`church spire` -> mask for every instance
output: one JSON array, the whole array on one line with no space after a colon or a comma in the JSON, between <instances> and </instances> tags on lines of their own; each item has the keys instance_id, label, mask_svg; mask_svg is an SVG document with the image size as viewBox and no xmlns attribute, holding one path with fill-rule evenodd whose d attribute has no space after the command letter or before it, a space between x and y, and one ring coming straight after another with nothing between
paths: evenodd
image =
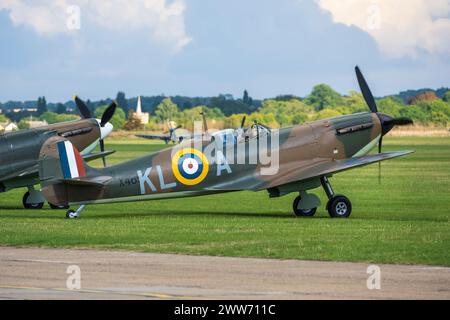
<instances>
[{"instance_id":1,"label":"church spire","mask_svg":"<svg viewBox=\"0 0 450 320\"><path fill-rule=\"evenodd\" d=\"M137 104L136 113L138 114L142 114L141 102L141 98L142 97L138 96Z\"/></svg>"}]
</instances>

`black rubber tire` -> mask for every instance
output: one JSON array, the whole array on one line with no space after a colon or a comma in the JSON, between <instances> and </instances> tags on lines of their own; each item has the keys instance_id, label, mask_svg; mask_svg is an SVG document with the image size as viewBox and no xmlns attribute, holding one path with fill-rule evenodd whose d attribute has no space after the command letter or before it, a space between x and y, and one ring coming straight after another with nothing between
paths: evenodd
<instances>
[{"instance_id":1,"label":"black rubber tire","mask_svg":"<svg viewBox=\"0 0 450 320\"><path fill-rule=\"evenodd\" d=\"M351 214L352 210L352 206L350 200L346 197L342 195L337 195L335 196L334 196L328 201L327 206L328 214L329 212L330 217L335 218L348 218Z\"/></svg>"},{"instance_id":2,"label":"black rubber tire","mask_svg":"<svg viewBox=\"0 0 450 320\"><path fill-rule=\"evenodd\" d=\"M297 196L294 200L293 205L293 211L296 217L311 217L315 215L317 208L314 208L306 210L302 209L298 209L298 204L301 199L301 196Z\"/></svg>"},{"instance_id":3,"label":"black rubber tire","mask_svg":"<svg viewBox=\"0 0 450 320\"><path fill-rule=\"evenodd\" d=\"M66 219L75 219L78 217L74 216L72 216L70 215L76 212L73 210L68 210L66 213Z\"/></svg>"},{"instance_id":4,"label":"black rubber tire","mask_svg":"<svg viewBox=\"0 0 450 320\"><path fill-rule=\"evenodd\" d=\"M28 199L30 195L31 194L27 191L24 195L22 199L22 202L25 209L42 209L44 202L33 204L31 204L27 203L27 199Z\"/></svg>"},{"instance_id":5,"label":"black rubber tire","mask_svg":"<svg viewBox=\"0 0 450 320\"><path fill-rule=\"evenodd\" d=\"M68 206L58 206L51 203L49 203L50 208L56 210L68 209L70 207Z\"/></svg>"}]
</instances>

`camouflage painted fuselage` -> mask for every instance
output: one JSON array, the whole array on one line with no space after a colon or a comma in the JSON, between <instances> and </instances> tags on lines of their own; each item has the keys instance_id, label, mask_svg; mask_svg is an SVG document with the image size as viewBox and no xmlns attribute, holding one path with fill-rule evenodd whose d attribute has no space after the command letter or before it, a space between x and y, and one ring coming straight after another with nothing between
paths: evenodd
<instances>
[{"instance_id":1,"label":"camouflage painted fuselage","mask_svg":"<svg viewBox=\"0 0 450 320\"><path fill-rule=\"evenodd\" d=\"M269 132L269 145L273 145L272 139L279 138L278 149L271 152L278 152L279 159L276 171L271 174L265 174L264 169L271 165L250 162L256 151L249 148L252 141L258 140L258 136L244 138L233 143L226 144L223 152L227 161L218 163L204 152L214 141L203 141L200 149L204 154L209 165L201 164L203 177L187 180L181 177L178 171L184 169L173 160L177 150L192 147L189 142L110 167L102 169L87 168L87 175L94 183L65 184L64 182L55 183L56 176L51 183L42 182L44 194L48 201L57 204L81 204L132 201L191 196L242 190L268 190L271 196L278 196L291 192L311 189L320 185L319 176L329 176L334 172L333 167L339 160L362 156L370 151L376 144L381 135L381 126L379 118L373 113L358 113L304 124ZM236 155L239 148L246 147L245 164L237 164L236 158L229 159L230 149L235 149L232 154ZM41 157L57 157L54 150L41 150ZM42 177L48 180L53 177Z\"/></svg>"},{"instance_id":2,"label":"camouflage painted fuselage","mask_svg":"<svg viewBox=\"0 0 450 320\"><path fill-rule=\"evenodd\" d=\"M14 188L33 185L39 183L38 168L39 153L44 143L52 136L63 136L74 144L80 151L89 152L95 147L100 135L100 131L98 123L95 119L84 119L81 120L58 123L33 129L29 129L0 135L0 191L5 191Z\"/></svg>"}]
</instances>

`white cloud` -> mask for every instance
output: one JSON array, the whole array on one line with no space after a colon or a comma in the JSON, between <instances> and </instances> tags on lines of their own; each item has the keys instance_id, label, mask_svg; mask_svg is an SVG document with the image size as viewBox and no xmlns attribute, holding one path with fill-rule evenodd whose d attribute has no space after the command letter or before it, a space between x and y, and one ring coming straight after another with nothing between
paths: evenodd
<instances>
[{"instance_id":1,"label":"white cloud","mask_svg":"<svg viewBox=\"0 0 450 320\"><path fill-rule=\"evenodd\" d=\"M81 10L81 27L85 21L112 31L131 32L138 30L148 30L151 37L161 42L168 44L176 51L189 43L191 39L186 33L184 17L185 5L184 0L175 0L171 2L164 0L97 0L93 1L85 0L41 0L37 1L17 0L0 0L0 10L7 10L11 20L15 26L23 25L31 28L40 35L68 34L73 33L67 26L68 15L67 10L68 6L78 5Z\"/></svg>"},{"instance_id":2,"label":"white cloud","mask_svg":"<svg viewBox=\"0 0 450 320\"><path fill-rule=\"evenodd\" d=\"M416 56L420 49L432 53L450 53L450 0L316 0L322 9L331 13L334 22L357 27L368 33L375 39L383 53L389 57Z\"/></svg>"}]
</instances>

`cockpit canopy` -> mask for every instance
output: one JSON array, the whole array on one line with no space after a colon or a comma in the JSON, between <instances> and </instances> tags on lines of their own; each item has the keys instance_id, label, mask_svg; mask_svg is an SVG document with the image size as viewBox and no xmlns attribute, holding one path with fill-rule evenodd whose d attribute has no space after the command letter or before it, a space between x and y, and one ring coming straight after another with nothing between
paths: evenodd
<instances>
[{"instance_id":1,"label":"cockpit canopy","mask_svg":"<svg viewBox=\"0 0 450 320\"><path fill-rule=\"evenodd\" d=\"M235 130L233 129L225 129L216 132L212 134L212 140L216 142L219 145L234 144L236 143L236 139Z\"/></svg>"}]
</instances>

